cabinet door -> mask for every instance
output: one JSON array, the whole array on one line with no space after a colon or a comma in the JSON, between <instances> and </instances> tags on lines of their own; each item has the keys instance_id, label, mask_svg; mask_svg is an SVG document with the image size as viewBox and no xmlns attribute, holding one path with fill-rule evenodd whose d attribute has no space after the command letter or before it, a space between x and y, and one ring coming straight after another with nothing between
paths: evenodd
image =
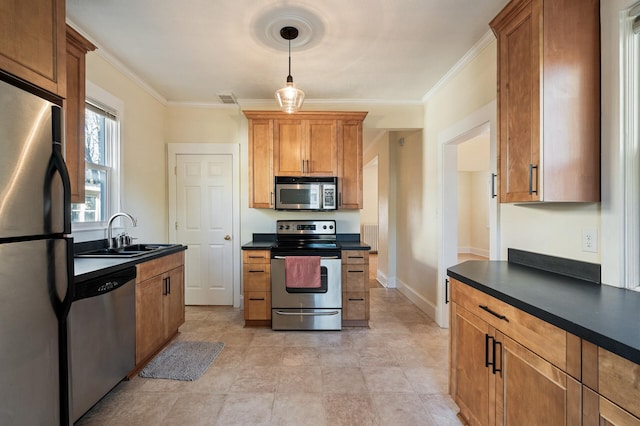
<instances>
[{"instance_id":1,"label":"cabinet door","mask_svg":"<svg viewBox=\"0 0 640 426\"><path fill-rule=\"evenodd\" d=\"M528 424L551 425L581 425L582 412L581 399L582 389L581 384L559 369L518 343L496 331L495 359L499 359L498 371L495 376L496 380L496 425L523 425Z\"/></svg>"},{"instance_id":2,"label":"cabinet door","mask_svg":"<svg viewBox=\"0 0 640 426\"><path fill-rule=\"evenodd\" d=\"M72 28L67 25L67 53L66 57L67 65L67 97L64 102L65 112L65 157L71 184L71 203L85 203L85 197L85 82L86 78L85 63L86 52L95 50L95 46L83 37Z\"/></svg>"},{"instance_id":3,"label":"cabinet door","mask_svg":"<svg viewBox=\"0 0 640 426\"><path fill-rule=\"evenodd\" d=\"M163 343L165 338L163 297L164 287L163 275L158 275L140 283L136 283L136 365L144 360L149 356Z\"/></svg>"},{"instance_id":4,"label":"cabinet door","mask_svg":"<svg viewBox=\"0 0 640 426\"><path fill-rule=\"evenodd\" d=\"M184 323L185 319L184 296L184 267L181 266L170 271L165 276L167 289L165 291L164 303L165 319L165 324L164 335L165 339L175 334L180 326Z\"/></svg>"},{"instance_id":5,"label":"cabinet door","mask_svg":"<svg viewBox=\"0 0 640 426\"><path fill-rule=\"evenodd\" d=\"M452 303L450 312L451 320L451 356L450 387L451 395L460 409L460 415L471 425L484 425L493 424L493 410L490 410L490 403L493 399L494 376L491 369L487 367L488 354L488 337L491 329L487 323L456 304Z\"/></svg>"},{"instance_id":6,"label":"cabinet door","mask_svg":"<svg viewBox=\"0 0 640 426\"><path fill-rule=\"evenodd\" d=\"M273 194L274 182L273 165L272 161L273 157L273 120L263 119L249 120L249 208L273 208Z\"/></svg>"},{"instance_id":7,"label":"cabinet door","mask_svg":"<svg viewBox=\"0 0 640 426\"><path fill-rule=\"evenodd\" d=\"M338 120L338 147L339 157L338 161L339 167L338 175L339 195L339 208L348 209L361 209L363 206L363 196L362 192L363 180L362 120Z\"/></svg>"},{"instance_id":8,"label":"cabinet door","mask_svg":"<svg viewBox=\"0 0 640 426\"><path fill-rule=\"evenodd\" d=\"M540 153L541 136L540 131L540 59L539 54L540 44L541 6L539 0L533 0L521 9L500 32L498 45L499 129L500 150L499 154L500 174L500 202L533 201L540 200L540 178L541 174Z\"/></svg>"},{"instance_id":9,"label":"cabinet door","mask_svg":"<svg viewBox=\"0 0 640 426\"><path fill-rule=\"evenodd\" d=\"M32 0L28 1L0 0L0 69L12 74L63 98L66 94L65 27L65 0Z\"/></svg>"},{"instance_id":10,"label":"cabinet door","mask_svg":"<svg viewBox=\"0 0 640 426\"><path fill-rule=\"evenodd\" d=\"M274 162L274 176L300 176L304 174L305 163L304 152L306 141L305 121L301 120L274 120L274 148L273 152Z\"/></svg>"},{"instance_id":11,"label":"cabinet door","mask_svg":"<svg viewBox=\"0 0 640 426\"><path fill-rule=\"evenodd\" d=\"M338 148L336 128L336 120L308 120L308 142L305 148L304 161L304 175L327 176L338 176Z\"/></svg>"}]
</instances>

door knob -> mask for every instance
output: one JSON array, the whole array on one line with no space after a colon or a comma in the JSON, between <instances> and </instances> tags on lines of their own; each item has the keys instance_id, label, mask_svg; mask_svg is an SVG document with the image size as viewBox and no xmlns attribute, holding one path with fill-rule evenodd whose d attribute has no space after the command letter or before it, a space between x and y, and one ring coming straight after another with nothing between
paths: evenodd
<instances>
[{"instance_id":1,"label":"door knob","mask_svg":"<svg viewBox=\"0 0 640 426\"><path fill-rule=\"evenodd\" d=\"M231 240L231 236L229 235L227 235L223 238L228 241L229 240Z\"/></svg>"}]
</instances>

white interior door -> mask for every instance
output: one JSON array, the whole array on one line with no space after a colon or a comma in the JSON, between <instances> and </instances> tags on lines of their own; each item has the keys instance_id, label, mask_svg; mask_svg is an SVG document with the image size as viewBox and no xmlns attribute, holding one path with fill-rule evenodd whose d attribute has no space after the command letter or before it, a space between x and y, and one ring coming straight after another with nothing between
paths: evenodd
<instances>
[{"instance_id":1,"label":"white interior door","mask_svg":"<svg viewBox=\"0 0 640 426\"><path fill-rule=\"evenodd\" d=\"M187 246L185 272L185 305L233 305L233 267L234 263L232 238L233 220L233 156L228 154L177 154L176 159L176 241Z\"/></svg>"}]
</instances>

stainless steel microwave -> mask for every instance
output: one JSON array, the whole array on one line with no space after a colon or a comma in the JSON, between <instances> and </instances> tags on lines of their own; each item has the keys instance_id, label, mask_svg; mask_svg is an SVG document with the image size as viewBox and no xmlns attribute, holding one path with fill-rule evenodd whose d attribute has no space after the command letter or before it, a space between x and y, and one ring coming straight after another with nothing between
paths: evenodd
<instances>
[{"instance_id":1,"label":"stainless steel microwave","mask_svg":"<svg viewBox=\"0 0 640 426\"><path fill-rule=\"evenodd\" d=\"M329 211L337 209L337 177L321 177L275 176L275 210L298 210Z\"/></svg>"}]
</instances>

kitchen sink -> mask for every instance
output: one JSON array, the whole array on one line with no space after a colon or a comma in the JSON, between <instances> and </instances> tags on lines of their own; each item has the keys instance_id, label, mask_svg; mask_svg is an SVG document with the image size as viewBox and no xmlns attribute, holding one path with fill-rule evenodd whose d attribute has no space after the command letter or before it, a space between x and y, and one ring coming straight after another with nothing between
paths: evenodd
<instances>
[{"instance_id":1,"label":"kitchen sink","mask_svg":"<svg viewBox=\"0 0 640 426\"><path fill-rule=\"evenodd\" d=\"M179 245L177 244L135 244L127 246L118 249L103 248L79 253L75 253L75 257L80 258L127 258L136 257L164 250Z\"/></svg>"}]
</instances>

